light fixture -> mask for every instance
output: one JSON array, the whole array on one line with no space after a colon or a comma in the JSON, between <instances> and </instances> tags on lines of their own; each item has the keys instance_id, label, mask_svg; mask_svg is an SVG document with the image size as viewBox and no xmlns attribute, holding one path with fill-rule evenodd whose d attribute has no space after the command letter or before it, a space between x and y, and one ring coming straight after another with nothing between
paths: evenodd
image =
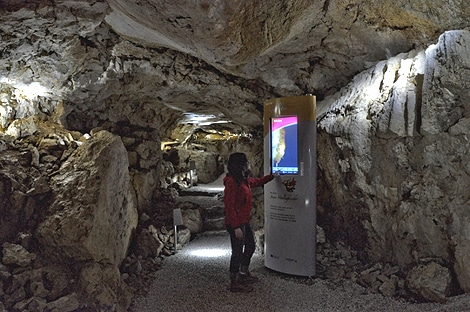
<instances>
[{"instance_id":1,"label":"light fixture","mask_svg":"<svg viewBox=\"0 0 470 312\"><path fill-rule=\"evenodd\" d=\"M192 113L184 113L185 119L179 123L184 124L196 124L200 126L204 126L214 124L218 124L227 123L229 122L225 120L221 120L220 117L213 115L198 114Z\"/></svg>"}]
</instances>

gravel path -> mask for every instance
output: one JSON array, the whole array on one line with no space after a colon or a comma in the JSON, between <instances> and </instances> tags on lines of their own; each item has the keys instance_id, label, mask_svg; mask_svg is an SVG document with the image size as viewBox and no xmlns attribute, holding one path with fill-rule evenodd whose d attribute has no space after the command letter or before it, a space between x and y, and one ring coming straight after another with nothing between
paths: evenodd
<instances>
[{"instance_id":1,"label":"gravel path","mask_svg":"<svg viewBox=\"0 0 470 312\"><path fill-rule=\"evenodd\" d=\"M252 272L262 280L255 285L255 290L249 294L231 293L228 289L228 267L230 252L229 234L223 232L207 232L192 241L175 255L164 259L162 267L156 274L155 280L150 286L148 294L135 299L129 311L135 312L166 311L180 312L231 311L243 312L266 311L320 311L324 312L353 311L364 312L368 311L431 312L451 312L470 311L470 294L450 298L446 304L427 303L423 304L413 304L375 294L371 294L365 289L347 280L336 281L295 277L273 271L264 267L262 255L256 253L250 267Z\"/></svg>"}]
</instances>

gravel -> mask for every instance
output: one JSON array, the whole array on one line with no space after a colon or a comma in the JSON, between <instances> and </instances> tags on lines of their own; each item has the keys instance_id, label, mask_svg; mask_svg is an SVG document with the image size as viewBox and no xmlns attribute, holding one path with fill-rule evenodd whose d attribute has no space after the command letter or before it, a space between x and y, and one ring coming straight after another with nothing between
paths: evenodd
<instances>
[{"instance_id":1,"label":"gravel","mask_svg":"<svg viewBox=\"0 0 470 312\"><path fill-rule=\"evenodd\" d=\"M470 294L449 298L446 304L428 303L409 303L402 299L394 299L371 293L366 289L348 280L329 280L292 276L273 271L264 266L262 254L255 254L250 268L253 274L259 277L261 281L255 285L254 291L250 293L231 293L228 289L229 282L228 271L230 252L230 244L228 235L225 231L205 232L193 240L175 255L165 258L162 267L155 274L155 278L145 295L134 299L129 311L134 312L167 311L239 311L320 311L324 312L337 311L389 311L412 312L416 311L431 312L449 312L470 311Z\"/></svg>"}]
</instances>

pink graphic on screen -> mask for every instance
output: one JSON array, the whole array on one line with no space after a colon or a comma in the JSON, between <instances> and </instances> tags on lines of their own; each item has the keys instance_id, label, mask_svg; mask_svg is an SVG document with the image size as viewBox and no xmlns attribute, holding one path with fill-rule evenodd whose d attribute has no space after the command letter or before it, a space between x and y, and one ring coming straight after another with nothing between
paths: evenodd
<instances>
[{"instance_id":1,"label":"pink graphic on screen","mask_svg":"<svg viewBox=\"0 0 470 312\"><path fill-rule=\"evenodd\" d=\"M279 129L280 128L286 127L290 125L294 125L297 124L297 116L293 116L291 117L283 117L273 118L272 127L272 131L275 131Z\"/></svg>"},{"instance_id":2,"label":"pink graphic on screen","mask_svg":"<svg viewBox=\"0 0 470 312\"><path fill-rule=\"evenodd\" d=\"M297 116L285 116L281 117L275 117L271 119L271 171L281 174L297 174L298 170L297 122L298 120Z\"/></svg>"}]
</instances>

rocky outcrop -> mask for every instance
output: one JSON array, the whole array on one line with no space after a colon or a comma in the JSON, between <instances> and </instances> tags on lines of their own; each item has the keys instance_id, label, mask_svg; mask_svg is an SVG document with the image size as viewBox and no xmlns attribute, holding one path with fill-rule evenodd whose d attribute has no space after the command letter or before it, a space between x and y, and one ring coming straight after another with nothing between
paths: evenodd
<instances>
[{"instance_id":1,"label":"rocky outcrop","mask_svg":"<svg viewBox=\"0 0 470 312\"><path fill-rule=\"evenodd\" d=\"M161 153L157 138L153 132L135 131L131 132L124 127L113 129L123 134L123 138L101 129L96 129L85 135L65 129L54 123L45 123L32 117L17 121L9 126L9 135L1 136L0 165L1 190L0 241L2 245L0 271L0 296L4 305L0 307L15 311L27 309L33 311L51 310L71 311L79 309L126 309L129 303L131 292L142 290L142 285L149 283L163 256L169 256L188 242L191 236L204 230L200 206L189 206L183 211L184 225L178 228L178 242L175 246L171 215L172 209L185 206L174 201L179 196L175 188L157 188ZM220 169L217 154L211 152L184 150L181 158L177 155L175 168L182 172L188 169L185 161L191 154L198 164L211 163L211 169L207 171L208 176L216 174ZM140 224L137 228L137 204L152 212L151 217L139 210Z\"/></svg>"},{"instance_id":2,"label":"rocky outcrop","mask_svg":"<svg viewBox=\"0 0 470 312\"><path fill-rule=\"evenodd\" d=\"M449 269L440 265L435 262L429 262L431 263L421 264L413 268L407 275L407 287L411 292L425 300L436 302L445 302L450 292L451 282L451 274Z\"/></svg>"},{"instance_id":3,"label":"rocky outcrop","mask_svg":"<svg viewBox=\"0 0 470 312\"><path fill-rule=\"evenodd\" d=\"M177 183L183 185L183 187L188 187L199 183L206 184L210 183L217 179L224 171L224 166L221 161L219 153L217 153L191 148L185 148L177 147L170 149L164 153L163 158L167 163L165 164L166 170L165 174L162 179L163 181L161 185L165 187L173 183Z\"/></svg>"},{"instance_id":4,"label":"rocky outcrop","mask_svg":"<svg viewBox=\"0 0 470 312\"><path fill-rule=\"evenodd\" d=\"M122 140L127 151L129 163L129 172L131 183L133 196L137 202L135 204L138 210L139 214L145 213L152 214L155 209L155 193L159 186L159 182L162 172L162 154L160 144L160 137L155 129L151 128L146 128L112 125L104 128L113 133L116 133L121 136Z\"/></svg>"},{"instance_id":5,"label":"rocky outcrop","mask_svg":"<svg viewBox=\"0 0 470 312\"><path fill-rule=\"evenodd\" d=\"M18 131L16 136L2 136L1 164L0 169L2 200L0 221L3 225L0 240L2 244L0 273L1 297L6 309L13 311L29 310L34 311L72 311L89 307L113 307L118 310L126 310L131 301L128 287L121 278L120 266L126 257L137 226L138 217L129 172L128 154L119 136L103 131L92 132L92 136L68 131L57 125L31 120L34 130L30 136Z\"/></svg>"},{"instance_id":6,"label":"rocky outcrop","mask_svg":"<svg viewBox=\"0 0 470 312\"><path fill-rule=\"evenodd\" d=\"M220 165L234 149L248 154L256 176L262 165L262 104L266 98L313 93L318 96L319 128L318 144L320 221L331 241L344 241L356 251L359 259L392 263L391 269L366 271L361 282L380 286L388 294L397 282L394 268L409 272L408 286L428 300L440 300L448 294L447 269L453 278L449 287L470 291L470 274L465 262L469 258L468 195L465 187L469 184L468 137L468 31L444 31L469 28L470 7L463 1L426 1L391 0L347 3L338 1L201 1L191 8L181 2L111 0L107 1L27 1L3 0L0 5L0 131L10 139L0 140L0 240L4 246L8 268L1 267L1 283L7 308L24 309L74 309L83 294L105 305L120 297L120 306L126 306L127 294L118 273L119 262L130 262L128 276L138 276L139 265L152 265L161 246L149 224L135 230L153 252L145 254L144 247L124 260L137 217L147 215L160 231L167 220L178 190L167 186L188 183L188 157L197 155L185 150L177 157L182 167L162 158L161 141L171 140L184 145L192 138L207 153L197 158L196 170L200 181L209 181L220 172ZM43 253L59 263L66 258L69 271L54 275L40 263ZM253 216L254 228L263 227L263 206L256 200ZM428 280L419 281L417 275L434 275L446 285L439 289ZM52 130L44 134L38 121L53 122ZM198 209L191 209L197 220L192 231L201 231ZM12 258L12 250L32 258ZM342 269L332 269L329 276L341 276ZM43 271L30 273L36 264ZM443 33L437 45L428 48ZM90 142L82 133L92 133Z\"/></svg>"},{"instance_id":7,"label":"rocky outcrop","mask_svg":"<svg viewBox=\"0 0 470 312\"><path fill-rule=\"evenodd\" d=\"M133 232L137 225L138 217L134 199L131 194L127 152L120 138L105 131L99 131L77 148L51 179L51 186L56 197L50 208L50 214L38 227L37 233L41 250L51 261L63 262L72 261L76 263L80 278L79 282L86 295L103 305L113 306L117 302L124 300L125 287L120 279L119 266L127 254Z\"/></svg>"},{"instance_id":8,"label":"rocky outcrop","mask_svg":"<svg viewBox=\"0 0 470 312\"><path fill-rule=\"evenodd\" d=\"M136 228L138 218L134 200L130 191L127 152L120 138L104 131L99 131L79 146L51 179L51 186L55 195L54 201L50 207L50 214L39 226L38 231L39 239L43 252L53 259L58 260L68 258L78 261L91 261L118 266L125 257L128 249L132 232Z\"/></svg>"},{"instance_id":9,"label":"rocky outcrop","mask_svg":"<svg viewBox=\"0 0 470 312\"><path fill-rule=\"evenodd\" d=\"M148 0L137 3L130 0L109 0L111 10L106 17L106 22L120 35L143 46L163 46L189 55L196 56L219 70L236 76L257 79L260 83L267 84L281 95L298 95L303 93L332 94L337 86L346 84L353 75L363 70L371 63L399 53L411 50L413 46L423 47L445 30L462 28L468 25L469 8L461 2L435 1L431 4L426 2L411 2L404 0L365 1L357 2L331 1L278 1L274 3L268 0L255 1L248 0L233 2L200 2L189 9L185 2L175 2L170 5L156 0Z\"/></svg>"},{"instance_id":10,"label":"rocky outcrop","mask_svg":"<svg viewBox=\"0 0 470 312\"><path fill-rule=\"evenodd\" d=\"M425 50L419 50L393 57L355 77L353 82L336 97L324 102L319 108L318 161L321 179L319 184L332 200L320 195L320 199L325 205L325 219L333 231L332 235L343 238L358 250L374 260L388 260L407 270L420 263L421 259L434 258L456 275L456 281L464 291L470 291L470 271L467 264L470 255L468 234L470 230L468 222L470 196L466 187L469 183L469 160L466 154L470 147L467 138L469 131L467 116L470 108L467 103L469 83L470 31L449 31L442 35L437 43Z\"/></svg>"}]
</instances>

